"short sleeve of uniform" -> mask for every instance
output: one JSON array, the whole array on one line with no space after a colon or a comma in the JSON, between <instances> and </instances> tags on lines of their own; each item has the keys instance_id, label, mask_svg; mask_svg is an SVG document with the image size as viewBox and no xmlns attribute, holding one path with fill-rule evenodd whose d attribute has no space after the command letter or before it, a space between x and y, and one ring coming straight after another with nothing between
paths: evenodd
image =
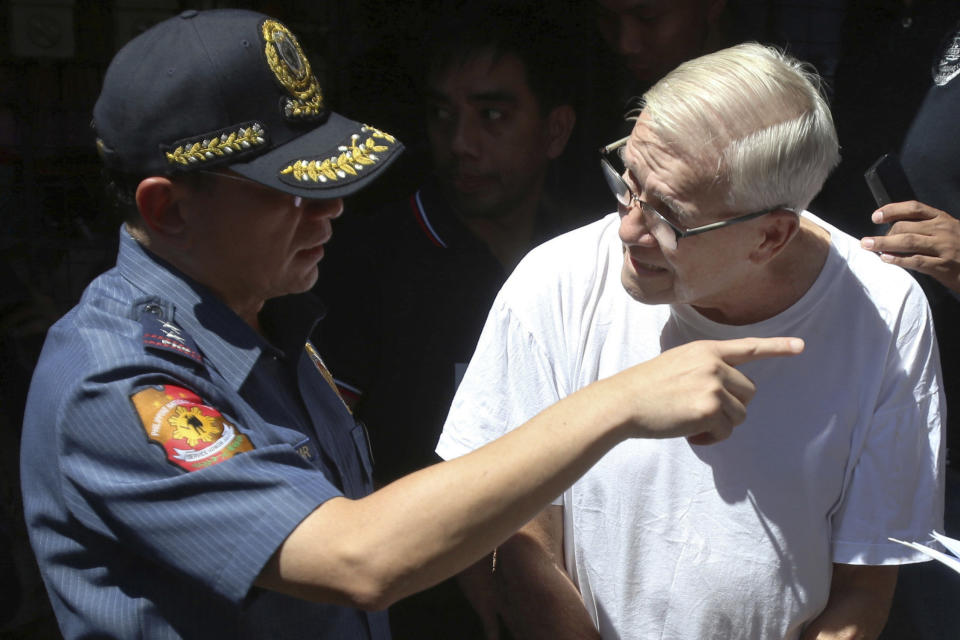
<instances>
[{"instance_id":1,"label":"short sleeve of uniform","mask_svg":"<svg viewBox=\"0 0 960 640\"><path fill-rule=\"evenodd\" d=\"M62 492L69 511L92 536L89 545L117 545L127 553L156 560L157 566L185 574L231 602L241 602L269 558L297 525L325 500L341 494L322 473L296 452L305 438L299 431L274 425L256 424L256 415L239 401L233 403L214 397L184 380L145 371L131 380L86 380L74 386L55 410L56 442L49 445L59 448L61 486L46 489ZM194 417L202 422L215 413L251 442L253 448L192 472L176 465L161 445L150 440L130 395L145 388L182 389L197 393L203 406ZM69 388L69 381L52 379L52 384ZM33 499L45 499L36 492Z\"/></svg>"},{"instance_id":2,"label":"short sleeve of uniform","mask_svg":"<svg viewBox=\"0 0 960 640\"><path fill-rule=\"evenodd\" d=\"M945 460L942 426L944 421L945 401L940 382L940 369L937 344L928 308L918 287L914 286L899 317L893 326L896 333L895 350L890 354L880 394L881 401L867 430L854 443L854 461L840 507L833 517L833 562L856 564L895 564L927 560L926 556L888 540L888 536L904 540L930 542L932 530L943 531L944 479Z\"/></svg>"},{"instance_id":3,"label":"short sleeve of uniform","mask_svg":"<svg viewBox=\"0 0 960 640\"><path fill-rule=\"evenodd\" d=\"M548 342L544 338L543 332L532 327L510 303L514 288L509 281L495 301L482 332L476 349L454 398L436 450L443 459L450 459L463 455L482 446L520 425L567 394L560 386L554 365L547 351Z\"/></svg>"}]
</instances>

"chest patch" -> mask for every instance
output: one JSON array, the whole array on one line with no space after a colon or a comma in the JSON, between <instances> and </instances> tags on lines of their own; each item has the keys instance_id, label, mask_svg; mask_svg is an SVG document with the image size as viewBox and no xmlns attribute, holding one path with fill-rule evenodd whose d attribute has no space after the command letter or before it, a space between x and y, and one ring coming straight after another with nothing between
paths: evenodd
<instances>
[{"instance_id":1,"label":"chest patch","mask_svg":"<svg viewBox=\"0 0 960 640\"><path fill-rule=\"evenodd\" d=\"M196 471L225 461L240 453L253 450L253 443L214 408L202 403L201 398L191 391L181 387L166 385L161 388L146 388L132 395L131 399L139 415L148 438L163 447L170 462L188 471Z\"/></svg>"},{"instance_id":2,"label":"chest patch","mask_svg":"<svg viewBox=\"0 0 960 640\"><path fill-rule=\"evenodd\" d=\"M328 385L341 401L348 412L352 414L350 407L341 394L335 381L320 355L310 341L305 343L305 349L309 357L325 381Z\"/></svg>"}]
</instances>

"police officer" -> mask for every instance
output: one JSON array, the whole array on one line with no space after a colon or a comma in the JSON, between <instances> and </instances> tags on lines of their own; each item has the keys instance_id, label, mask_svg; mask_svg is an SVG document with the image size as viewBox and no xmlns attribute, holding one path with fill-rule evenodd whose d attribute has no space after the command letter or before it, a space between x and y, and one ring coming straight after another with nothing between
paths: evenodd
<instances>
[{"instance_id":1,"label":"police officer","mask_svg":"<svg viewBox=\"0 0 960 640\"><path fill-rule=\"evenodd\" d=\"M798 352L802 343L787 339L701 343L648 362L572 395L485 450L421 471L372 494L366 438L337 394L321 357L307 339L320 312L309 293L343 197L365 186L397 156L402 146L390 134L333 113L296 38L284 25L264 15L240 10L189 11L155 26L125 46L110 64L94 114L98 150L121 194L125 188L136 206L121 230L117 266L94 280L76 307L51 328L32 383L25 413L22 459L25 512L35 553L64 637L387 638L383 608L476 562L560 492L611 446L625 438L702 434L722 439L742 417L755 388L733 365L753 358Z\"/></svg>"}]
</instances>

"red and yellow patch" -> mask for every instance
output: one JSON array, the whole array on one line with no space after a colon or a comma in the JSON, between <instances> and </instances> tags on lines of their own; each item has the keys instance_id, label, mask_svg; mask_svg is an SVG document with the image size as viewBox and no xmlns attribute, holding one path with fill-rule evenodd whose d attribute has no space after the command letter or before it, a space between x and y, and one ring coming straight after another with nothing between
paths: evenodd
<instances>
[{"instance_id":1,"label":"red and yellow patch","mask_svg":"<svg viewBox=\"0 0 960 640\"><path fill-rule=\"evenodd\" d=\"M162 389L152 388L143 389L130 397L142 421L142 425L148 437L162 446L165 450L169 461L189 471L199 470L224 461L239 453L254 450L252 442L233 425L225 420L221 413L212 407L203 404L201 398L191 391L181 387L166 385Z\"/></svg>"}]
</instances>

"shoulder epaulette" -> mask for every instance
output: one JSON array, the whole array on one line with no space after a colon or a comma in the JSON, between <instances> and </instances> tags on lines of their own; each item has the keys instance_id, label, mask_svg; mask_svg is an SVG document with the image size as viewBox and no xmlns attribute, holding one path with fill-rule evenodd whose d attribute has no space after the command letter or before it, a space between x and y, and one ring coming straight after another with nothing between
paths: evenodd
<instances>
[{"instance_id":1,"label":"shoulder epaulette","mask_svg":"<svg viewBox=\"0 0 960 640\"><path fill-rule=\"evenodd\" d=\"M167 315L163 306L157 303L150 302L143 305L139 311L139 320L143 329L143 342L145 349L177 354L198 363L203 363L203 357L192 338Z\"/></svg>"}]
</instances>

